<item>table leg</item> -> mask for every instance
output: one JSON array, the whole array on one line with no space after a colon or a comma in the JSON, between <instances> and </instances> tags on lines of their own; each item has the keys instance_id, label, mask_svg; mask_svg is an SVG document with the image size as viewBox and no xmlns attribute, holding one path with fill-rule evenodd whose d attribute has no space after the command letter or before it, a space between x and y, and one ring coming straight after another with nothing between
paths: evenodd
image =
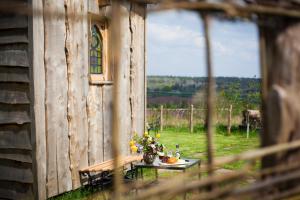
<instances>
[{"instance_id":1,"label":"table leg","mask_svg":"<svg viewBox=\"0 0 300 200\"><path fill-rule=\"evenodd\" d=\"M186 200L186 196L187 196L186 192L184 192L183 197L184 200ZM186 169L183 169L183 173L187 172L186 171Z\"/></svg>"},{"instance_id":2,"label":"table leg","mask_svg":"<svg viewBox=\"0 0 300 200\"><path fill-rule=\"evenodd\" d=\"M138 167L135 167L135 177L137 181L138 179Z\"/></svg>"},{"instance_id":3,"label":"table leg","mask_svg":"<svg viewBox=\"0 0 300 200\"><path fill-rule=\"evenodd\" d=\"M155 169L155 176L157 182L158 180L158 169Z\"/></svg>"},{"instance_id":4,"label":"table leg","mask_svg":"<svg viewBox=\"0 0 300 200\"><path fill-rule=\"evenodd\" d=\"M144 179L143 172L143 168L141 168L141 177L143 181Z\"/></svg>"},{"instance_id":5,"label":"table leg","mask_svg":"<svg viewBox=\"0 0 300 200\"><path fill-rule=\"evenodd\" d=\"M200 163L199 161L198 166L199 171L198 178L201 179L201 170L200 172L201 166L201 161Z\"/></svg>"},{"instance_id":6,"label":"table leg","mask_svg":"<svg viewBox=\"0 0 300 200\"><path fill-rule=\"evenodd\" d=\"M132 181L134 177L133 169L133 165L134 164L130 163L130 167L131 175Z\"/></svg>"}]
</instances>

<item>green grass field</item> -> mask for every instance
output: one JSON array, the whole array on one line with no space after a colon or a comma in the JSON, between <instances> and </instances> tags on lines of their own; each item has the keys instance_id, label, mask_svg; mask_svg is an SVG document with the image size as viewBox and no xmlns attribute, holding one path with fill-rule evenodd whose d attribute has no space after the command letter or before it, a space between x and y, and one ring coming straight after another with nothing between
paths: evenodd
<instances>
[{"instance_id":1,"label":"green grass field","mask_svg":"<svg viewBox=\"0 0 300 200\"><path fill-rule=\"evenodd\" d=\"M188 128L166 128L166 130L161 133L161 137L160 142L164 144L169 150L175 150L175 145L179 144L182 157L189 158L199 158L205 161L206 159L206 141L205 132L203 127L196 127L194 133L189 133ZM246 137L246 132L242 131L235 127L233 127L231 135L227 135L226 131L226 127L221 126L217 126L214 136L214 150L216 158L217 157L238 154L248 150L257 148L259 145L259 136L257 132L250 132L248 140ZM90 189L79 189L79 190L67 193L58 197L51 199L58 200L101 200L106 198L103 198L103 193L96 192ZM241 168L244 163L242 161L226 165L224 168L233 170ZM154 176L154 172L150 170L146 170L144 174L146 179L152 179ZM171 174L166 173L162 174L162 178L168 176Z\"/></svg>"},{"instance_id":2,"label":"green grass field","mask_svg":"<svg viewBox=\"0 0 300 200\"><path fill-rule=\"evenodd\" d=\"M167 146L167 148L174 149L175 151L175 145L179 144L182 157L193 158L200 158L204 160L206 159L206 138L205 131L200 128L196 129L196 133L191 133L186 129L167 128L161 135L161 142ZM227 135L226 127L221 126L217 126L216 131L213 138L215 156L217 157L238 154L248 150L257 148L259 145L259 138L257 132L250 132L248 140L246 136L246 131L242 131L235 127L233 127L231 135ZM234 163L225 167L231 169L236 169L240 167L240 163Z\"/></svg>"}]
</instances>

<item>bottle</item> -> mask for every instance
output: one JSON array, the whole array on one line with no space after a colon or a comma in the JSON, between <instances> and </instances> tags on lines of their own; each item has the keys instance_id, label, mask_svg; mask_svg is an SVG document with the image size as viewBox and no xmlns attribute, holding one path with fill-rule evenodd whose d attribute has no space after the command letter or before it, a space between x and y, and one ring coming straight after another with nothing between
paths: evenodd
<instances>
[{"instance_id":1,"label":"bottle","mask_svg":"<svg viewBox=\"0 0 300 200\"><path fill-rule=\"evenodd\" d=\"M180 159L180 153L179 148L179 144L177 144L176 147L175 157L178 159Z\"/></svg>"}]
</instances>

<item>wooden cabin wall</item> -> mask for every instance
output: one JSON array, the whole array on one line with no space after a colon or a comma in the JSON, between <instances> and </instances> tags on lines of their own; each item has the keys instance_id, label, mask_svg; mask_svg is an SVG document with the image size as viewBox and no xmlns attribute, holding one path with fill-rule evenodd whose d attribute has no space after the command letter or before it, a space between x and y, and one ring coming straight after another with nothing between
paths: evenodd
<instances>
[{"instance_id":1,"label":"wooden cabin wall","mask_svg":"<svg viewBox=\"0 0 300 200\"><path fill-rule=\"evenodd\" d=\"M33 45L34 81L36 129L36 151L38 191L39 199L43 199L76 189L82 185L78 171L84 167L107 160L112 158L111 150L112 132L113 80L111 84L90 84L88 70L89 33L88 20L89 15L104 17L110 22L110 6L100 7L97 0L78 0L68 1L46 0L42 4L37 0L33 0L33 6L45 11L50 11L42 17L33 20ZM128 143L133 132L144 133L145 101L145 17L145 5L140 5L128 3L124 3L123 8L124 15L122 19L122 58L121 63L125 65L124 78L122 86L124 101L124 119L121 126L124 131L121 138L122 150L123 154L129 154L129 148ZM109 52L109 56L113 56L113 52Z\"/></svg>"},{"instance_id":2,"label":"wooden cabin wall","mask_svg":"<svg viewBox=\"0 0 300 200\"><path fill-rule=\"evenodd\" d=\"M20 15L8 12L0 14L0 199L34 199L34 166L32 157L34 146L34 138L32 137L33 121L31 117L31 109L33 102L31 95L31 73L32 67L31 62L29 38L29 18L25 15ZM27 0L18 1L19 5L25 8L28 6ZM10 6L11 1L6 1L7 6Z\"/></svg>"}]
</instances>

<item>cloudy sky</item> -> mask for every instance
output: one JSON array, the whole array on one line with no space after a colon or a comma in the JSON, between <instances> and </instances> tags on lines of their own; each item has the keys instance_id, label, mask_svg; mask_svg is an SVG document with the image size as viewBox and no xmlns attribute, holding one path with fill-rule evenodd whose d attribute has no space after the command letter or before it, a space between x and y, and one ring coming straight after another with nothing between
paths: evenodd
<instances>
[{"instance_id":1,"label":"cloudy sky","mask_svg":"<svg viewBox=\"0 0 300 200\"><path fill-rule=\"evenodd\" d=\"M188 76L205 76L204 43L202 24L197 15L186 11L169 11L167 12L157 13L148 15L147 28L147 46L148 66L147 71L148 75L165 75ZM213 20L211 26L211 30L213 57L214 76L223 76L250 77L259 76L258 36L256 26L248 22L233 22Z\"/></svg>"}]
</instances>

